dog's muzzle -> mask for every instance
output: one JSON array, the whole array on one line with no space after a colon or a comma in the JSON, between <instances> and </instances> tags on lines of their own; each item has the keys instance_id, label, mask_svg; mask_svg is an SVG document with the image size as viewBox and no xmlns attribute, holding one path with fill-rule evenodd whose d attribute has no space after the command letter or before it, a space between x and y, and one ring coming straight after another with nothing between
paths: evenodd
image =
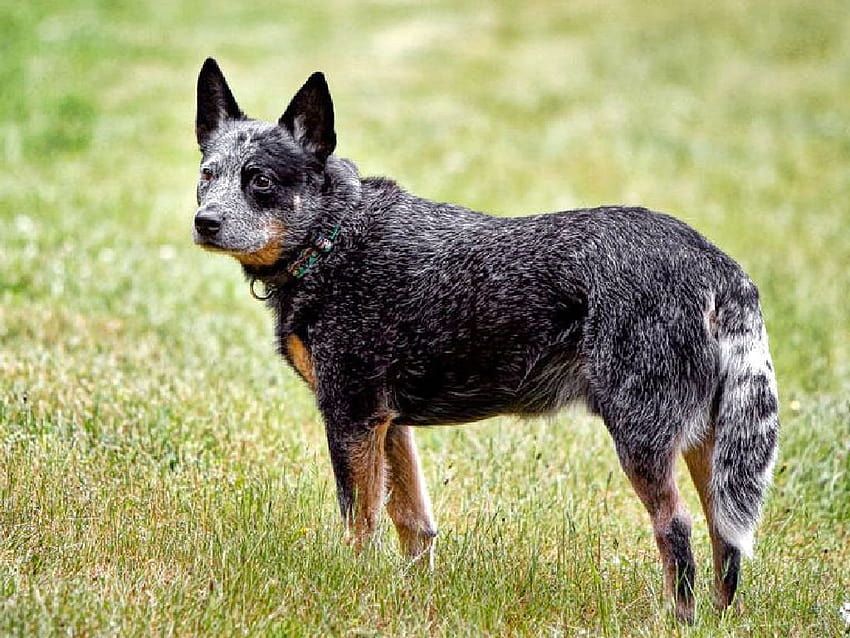
<instances>
[{"instance_id":1,"label":"dog's muzzle","mask_svg":"<svg viewBox=\"0 0 850 638\"><path fill-rule=\"evenodd\" d=\"M222 224L222 214L217 208L210 206L206 206L199 209L196 213L194 220L195 229L199 238L206 241L213 240L220 231Z\"/></svg>"}]
</instances>

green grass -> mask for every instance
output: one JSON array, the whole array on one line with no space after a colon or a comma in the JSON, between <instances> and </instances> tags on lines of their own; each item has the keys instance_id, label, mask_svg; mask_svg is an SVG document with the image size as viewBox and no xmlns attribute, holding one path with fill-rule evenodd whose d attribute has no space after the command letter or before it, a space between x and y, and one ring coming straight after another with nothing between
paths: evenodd
<instances>
[{"instance_id":1,"label":"green grass","mask_svg":"<svg viewBox=\"0 0 850 638\"><path fill-rule=\"evenodd\" d=\"M662 8L640 2L500 3L326 3L80 2L0 3L0 576L0 635L247 635L846 636L838 609L850 596L850 179L850 6L845 2L684 2ZM198 160L193 132L195 75L207 54L217 56L243 108L257 117L276 118L310 71L324 69L335 97L340 154L356 160L364 174L390 174L415 193L506 214L617 202L639 203L674 213L699 229L742 263L761 287L782 399L782 450L754 561L745 564L741 612L718 617L708 606L709 550L702 516L684 472L681 483L695 520L700 618L693 629L676 626L665 607L648 518L625 482L602 424L576 410L542 422L498 419L464 428L425 430L418 435L441 532L433 576L405 572L387 524L382 547L358 559L343 545L322 426L308 391L274 354L270 317L250 296L235 262L197 250L189 238Z\"/></svg>"}]
</instances>

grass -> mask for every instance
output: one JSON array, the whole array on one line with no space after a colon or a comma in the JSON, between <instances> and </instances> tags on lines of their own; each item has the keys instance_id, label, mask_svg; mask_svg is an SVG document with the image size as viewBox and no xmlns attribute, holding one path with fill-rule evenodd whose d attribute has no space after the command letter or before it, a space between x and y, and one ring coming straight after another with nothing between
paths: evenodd
<instances>
[{"instance_id":1,"label":"grass","mask_svg":"<svg viewBox=\"0 0 850 638\"><path fill-rule=\"evenodd\" d=\"M850 597L850 238L850 130L850 6L842 1L652 5L638 2L501 3L304 3L100 2L0 4L0 158L0 635L247 635L846 636L838 610ZM681 478L695 523L700 614L694 628L677 627L664 607L648 519L622 476L602 424L576 410L539 423L499 419L469 427L423 431L418 435L441 532L434 575L408 574L395 554L393 530L370 556L356 558L339 543L341 535L321 422L308 391L273 353L270 317L249 296L236 264L192 247L189 232L198 159L193 134L195 76L205 56L218 57L242 106L255 116L274 119L310 71L324 69L335 97L340 154L356 160L364 174L390 174L418 194L506 214L615 202L639 203L674 213L702 231L742 263L760 285L782 398L782 450L754 561L745 564L742 612L716 616L708 604L708 541L693 489Z\"/></svg>"}]
</instances>

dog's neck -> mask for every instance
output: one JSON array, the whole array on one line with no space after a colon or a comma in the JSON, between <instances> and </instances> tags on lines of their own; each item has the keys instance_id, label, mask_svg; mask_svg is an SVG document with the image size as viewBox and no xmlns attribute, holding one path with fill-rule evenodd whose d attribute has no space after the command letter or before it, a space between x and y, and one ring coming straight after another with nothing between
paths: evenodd
<instances>
[{"instance_id":1,"label":"dog's neck","mask_svg":"<svg viewBox=\"0 0 850 638\"><path fill-rule=\"evenodd\" d=\"M249 288L252 295L259 300L265 300L277 295L287 288L292 286L305 277L327 257L335 248L345 222L360 205L362 194L362 186L356 166L348 160L338 158L332 155L327 160L325 172L325 188L329 198L328 212L333 211L334 215L322 216L321 226L311 230L303 244L296 251L289 251L274 264L267 266L255 266L243 265L244 271L249 280ZM333 227L328 230L324 228L332 223Z\"/></svg>"},{"instance_id":2,"label":"dog's neck","mask_svg":"<svg viewBox=\"0 0 850 638\"><path fill-rule=\"evenodd\" d=\"M341 221L334 228L329 235L315 234L305 247L300 250L295 259L282 259L272 266L260 267L245 266L245 271L249 278L249 288L252 296L259 300L264 300L268 299L287 284L301 279L328 254L332 251L341 227ZM258 283L263 284L264 290L260 291L256 288Z\"/></svg>"}]
</instances>

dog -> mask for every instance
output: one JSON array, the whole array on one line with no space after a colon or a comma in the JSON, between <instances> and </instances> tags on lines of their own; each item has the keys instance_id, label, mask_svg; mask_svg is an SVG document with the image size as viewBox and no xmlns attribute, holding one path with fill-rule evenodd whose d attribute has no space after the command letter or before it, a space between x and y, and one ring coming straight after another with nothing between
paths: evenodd
<instances>
[{"instance_id":1,"label":"dog","mask_svg":"<svg viewBox=\"0 0 850 638\"><path fill-rule=\"evenodd\" d=\"M358 550L372 538L385 503L406 558L432 566L436 528L413 434L413 427L470 422L501 414L541 415L579 400L602 419L613 440L622 467L649 514L663 567L665 589L681 622L693 623L695 565L690 544L691 521L674 482L674 462L683 454L705 511L714 557L714 603L721 610L731 604L738 585L741 557L752 555L753 539L776 456L779 425L777 389L757 288L739 265L689 226L669 216L638 207L610 206L512 218L498 217L416 197L386 178L361 178L353 162L337 157L333 105L324 75L315 72L297 92L276 124L249 119L240 109L216 61L207 58L198 76L196 134L202 155L193 236L199 247L233 256L241 263L252 293L273 310L280 353L311 388L324 421L340 509L351 544Z\"/></svg>"}]
</instances>

